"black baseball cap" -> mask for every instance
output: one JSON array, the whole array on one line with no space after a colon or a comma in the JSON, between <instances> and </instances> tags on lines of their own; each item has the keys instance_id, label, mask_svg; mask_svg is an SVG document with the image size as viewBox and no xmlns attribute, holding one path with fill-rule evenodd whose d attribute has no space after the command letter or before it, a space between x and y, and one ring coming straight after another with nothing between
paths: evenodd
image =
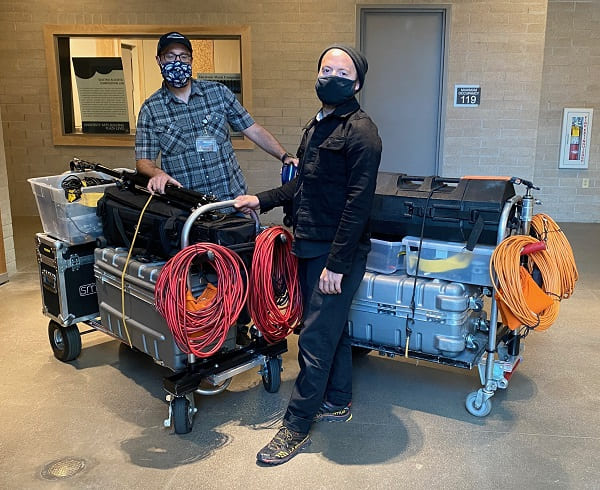
<instances>
[{"instance_id":1,"label":"black baseball cap","mask_svg":"<svg viewBox=\"0 0 600 490\"><path fill-rule=\"evenodd\" d=\"M158 42L157 49L157 55L159 55L170 45L176 43L181 44L187 48L191 54L192 52L192 46L190 40L185 36L178 32L170 32L161 36Z\"/></svg>"}]
</instances>

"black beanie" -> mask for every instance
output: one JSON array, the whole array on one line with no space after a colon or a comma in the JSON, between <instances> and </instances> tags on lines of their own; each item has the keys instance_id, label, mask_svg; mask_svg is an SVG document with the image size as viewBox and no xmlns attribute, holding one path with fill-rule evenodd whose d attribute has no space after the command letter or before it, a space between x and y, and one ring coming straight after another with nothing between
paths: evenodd
<instances>
[{"instance_id":1,"label":"black beanie","mask_svg":"<svg viewBox=\"0 0 600 490\"><path fill-rule=\"evenodd\" d=\"M346 45L338 44L333 44L325 49L321 54L318 61L318 70L320 70L322 60L326 52L333 49L339 49L345 52L352 60L355 66L357 73L358 79L360 83L360 89L362 89L364 82L365 76L368 70L368 63L364 55L359 51L352 47Z\"/></svg>"}]
</instances>

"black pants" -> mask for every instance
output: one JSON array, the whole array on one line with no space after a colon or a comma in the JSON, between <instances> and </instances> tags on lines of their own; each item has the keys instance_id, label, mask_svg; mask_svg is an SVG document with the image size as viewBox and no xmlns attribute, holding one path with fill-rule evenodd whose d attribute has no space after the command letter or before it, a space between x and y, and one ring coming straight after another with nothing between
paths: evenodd
<instances>
[{"instance_id":1,"label":"black pants","mask_svg":"<svg viewBox=\"0 0 600 490\"><path fill-rule=\"evenodd\" d=\"M346 326L349 308L354 295L359 286L365 271L367 253L361 251L356 254L350 274L344 275L341 286L342 294L322 294L319 289L319 278L327 259L327 255L309 259L299 259L299 276L304 302L304 325L300 332L298 343L299 347L298 357L300 369L284 419L284 425L290 429L298 432L307 433L323 400L339 406L348 404L352 397L352 356L351 345Z\"/></svg>"}]
</instances>

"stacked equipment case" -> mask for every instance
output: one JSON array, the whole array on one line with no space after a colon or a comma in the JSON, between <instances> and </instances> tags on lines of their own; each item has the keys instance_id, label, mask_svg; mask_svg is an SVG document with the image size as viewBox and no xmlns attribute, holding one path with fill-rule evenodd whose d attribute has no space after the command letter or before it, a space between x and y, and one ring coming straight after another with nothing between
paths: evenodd
<instances>
[{"instance_id":1,"label":"stacked equipment case","mask_svg":"<svg viewBox=\"0 0 600 490\"><path fill-rule=\"evenodd\" d=\"M479 289L475 286L459 283L413 277L400 273L388 274L378 274L367 271L353 301L348 323L350 336L357 343L403 349L407 347L407 337L411 351L421 353L421 358L429 360L437 360L443 357L451 358L453 363L472 367L473 355L481 354L485 344L486 335L476 330L487 317L482 311L483 303Z\"/></svg>"},{"instance_id":2,"label":"stacked equipment case","mask_svg":"<svg viewBox=\"0 0 600 490\"><path fill-rule=\"evenodd\" d=\"M55 356L65 362L75 359L81 351L81 340L77 322L93 322L98 315L98 308L93 268L95 241L102 232L101 222L96 213L96 203L105 190L116 185L116 180L106 174L89 169L81 172L69 172L59 175L28 179L35 198L44 232L35 235L35 248L39 271L43 313L50 319L48 330L49 340Z\"/></svg>"},{"instance_id":3,"label":"stacked equipment case","mask_svg":"<svg viewBox=\"0 0 600 490\"><path fill-rule=\"evenodd\" d=\"M56 239L45 233L37 233L35 239L36 254L38 263L43 314L50 319L48 330L49 340L55 357L62 361L67 362L77 358L81 350L81 338L77 326L78 322L93 322L98 315L98 305L93 268L95 243L84 243L75 245Z\"/></svg>"},{"instance_id":4,"label":"stacked equipment case","mask_svg":"<svg viewBox=\"0 0 600 490\"><path fill-rule=\"evenodd\" d=\"M127 265L123 286L125 293L125 302L122 306L121 291L121 280L128 252L125 248L96 248L94 271L96 282L101 321L98 329L128 344L153 358L155 362L176 372L185 369L188 355L181 351L172 338L170 330L165 320L155 308L155 285L164 261L150 263L131 260ZM232 351L236 347L236 327L229 329L229 334L220 352Z\"/></svg>"},{"instance_id":5,"label":"stacked equipment case","mask_svg":"<svg viewBox=\"0 0 600 490\"><path fill-rule=\"evenodd\" d=\"M30 179L45 232L36 234L36 252L38 260L43 314L50 318L48 330L50 344L57 359L66 362L76 359L82 353L81 335L100 331L148 355L155 362L170 369L173 374L164 378L163 383L169 405L169 415L163 424L180 434L191 431L195 412L195 394L212 395L222 392L228 387L234 375L258 366L264 387L269 393L277 392L280 386L282 366L281 354L287 351L287 339L268 344L256 328L252 328L248 345L236 345L236 325L231 325L219 351L203 360L181 351L165 320L155 309L154 291L157 278L168 257L158 257L152 254L131 255L127 261L129 250L109 243L103 236L103 219L99 211L105 194L137 197L136 202L131 202L129 215L139 216L141 212L137 201L148 200L149 194L145 189L146 179L127 170L119 171L76 159L71 164L72 172L57 176ZM171 256L189 244L190 235L195 242L210 241L251 256L255 236L259 229L258 219L221 215L217 211L231 208L234 201L216 202L215 197L169 186L165 196L154 196L152 209L168 210L169 205L176 203L172 215L177 217L177 224L169 231L168 242L175 248L167 250ZM71 183L83 180L87 176L102 180L100 185L73 189ZM128 231L109 234L119 240L137 235L128 233L136 227L134 222L119 221ZM188 279L192 293L196 296L202 291L191 271ZM152 211L148 215L161 222L163 216ZM92 328L80 333L77 323L86 325ZM104 210L115 216L114 209L104 205ZM121 202L121 209L126 211L127 203ZM151 236L145 243L154 243ZM164 253L164 247L156 250Z\"/></svg>"},{"instance_id":6,"label":"stacked equipment case","mask_svg":"<svg viewBox=\"0 0 600 490\"><path fill-rule=\"evenodd\" d=\"M82 321L89 320L98 317L98 303L93 269L95 243L72 245L43 233L36 233L36 253L39 271L43 313L59 324L66 327Z\"/></svg>"},{"instance_id":7,"label":"stacked equipment case","mask_svg":"<svg viewBox=\"0 0 600 490\"><path fill-rule=\"evenodd\" d=\"M371 215L371 229L374 237L388 237L421 236L421 229L424 225L423 238L437 239L452 242L471 242L481 244L496 245L500 218L504 205L515 193L513 184L507 180L494 179L422 177L410 177L403 174L379 173Z\"/></svg>"},{"instance_id":8,"label":"stacked equipment case","mask_svg":"<svg viewBox=\"0 0 600 490\"><path fill-rule=\"evenodd\" d=\"M497 322L498 316L489 269L490 259L496 245L510 234L528 234L533 208L532 183L514 178L469 177L461 179L446 179L438 177L410 177L403 174L380 173L371 215L372 251L367 264L367 271L351 305L348 320L348 331L356 355L363 355L373 350L390 357L398 355L468 369L478 367L483 388L466 396L467 411L476 416L486 416L491 410L491 397L498 388L505 389L513 371L520 360L519 336ZM527 189L524 197L515 194L514 184L524 184Z\"/></svg>"}]
</instances>

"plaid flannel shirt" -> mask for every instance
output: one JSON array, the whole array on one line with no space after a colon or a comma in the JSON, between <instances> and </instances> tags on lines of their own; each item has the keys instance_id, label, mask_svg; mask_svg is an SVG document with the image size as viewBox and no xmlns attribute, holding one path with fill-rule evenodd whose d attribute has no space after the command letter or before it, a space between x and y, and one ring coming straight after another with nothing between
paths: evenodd
<instances>
[{"instance_id":1,"label":"plaid flannel shirt","mask_svg":"<svg viewBox=\"0 0 600 490\"><path fill-rule=\"evenodd\" d=\"M135 154L136 160L143 159L156 160L160 151L161 159L161 168L185 187L202 193L213 194L220 200L229 200L247 192L247 184L237 161L230 138L228 123L235 131L242 131L254 124L254 120L228 88L222 84L208 81L192 80L192 90L187 104L176 97L165 85L146 100L140 110L136 131ZM209 136L216 138L217 148L216 152L199 152L196 148L196 139L200 136Z\"/></svg>"}]
</instances>

